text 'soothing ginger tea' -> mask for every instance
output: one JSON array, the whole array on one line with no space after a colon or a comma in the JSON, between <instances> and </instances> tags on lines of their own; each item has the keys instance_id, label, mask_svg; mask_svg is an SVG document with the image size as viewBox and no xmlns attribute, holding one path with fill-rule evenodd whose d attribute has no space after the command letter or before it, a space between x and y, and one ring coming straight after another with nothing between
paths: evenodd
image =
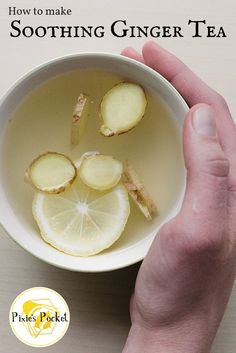
<instances>
[{"instance_id":1,"label":"text 'soothing ginger tea'","mask_svg":"<svg viewBox=\"0 0 236 353\"><path fill-rule=\"evenodd\" d=\"M24 175L25 171L35 157L48 151L56 151L64 154L76 161L84 153L88 151L96 151L113 156L121 161L130 160L135 168L158 207L158 215L153 221L148 223L138 209L131 203L131 214L126 228L120 239L113 246L110 251L120 249L142 239L164 221L171 208L175 206L175 201L181 191L183 167L181 139L180 133L173 119L172 114L160 98L154 97L147 92L148 104L144 117L136 127L127 133L119 136L107 137L102 136L99 132L101 124L98 115L99 106L105 93L115 85L123 81L123 78L111 73L90 70L72 72L59 76L45 83L32 92L21 104L12 116L6 133L4 145L4 165L5 187L13 208L26 227L34 228L38 234L37 226L33 220L31 208L33 193L32 189L24 183ZM90 114L84 134L78 145L71 145L70 141L72 112L78 96L82 92L89 96L92 101Z\"/></svg>"}]
</instances>

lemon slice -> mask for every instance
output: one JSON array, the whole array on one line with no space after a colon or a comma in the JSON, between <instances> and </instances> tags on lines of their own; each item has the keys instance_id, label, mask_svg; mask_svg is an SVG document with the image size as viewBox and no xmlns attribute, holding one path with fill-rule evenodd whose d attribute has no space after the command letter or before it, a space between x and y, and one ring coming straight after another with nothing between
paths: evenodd
<instances>
[{"instance_id":1,"label":"lemon slice","mask_svg":"<svg viewBox=\"0 0 236 353\"><path fill-rule=\"evenodd\" d=\"M70 189L59 195L46 194L41 192L36 193L33 203L33 215L40 229L43 239L59 250L71 255L78 256L87 256L96 254L109 247L120 237L125 227L130 211L130 207L128 198L128 194L124 186L120 183L114 188L106 192L96 191L88 187L77 177Z\"/></svg>"}]
</instances>

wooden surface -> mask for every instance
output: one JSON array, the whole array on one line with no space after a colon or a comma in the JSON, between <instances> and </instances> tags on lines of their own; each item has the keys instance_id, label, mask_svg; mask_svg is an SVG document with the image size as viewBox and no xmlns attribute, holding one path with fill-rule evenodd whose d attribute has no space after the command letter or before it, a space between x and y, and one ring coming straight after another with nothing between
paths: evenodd
<instances>
[{"instance_id":1,"label":"wooden surface","mask_svg":"<svg viewBox=\"0 0 236 353\"><path fill-rule=\"evenodd\" d=\"M9 37L10 23L12 19L7 14L8 6L28 7L37 6L43 8L64 5L73 9L72 17L60 17L54 18L36 17L22 18L23 24L54 25L105 25L109 29L110 23L117 19L127 19L128 24L145 25L183 25L186 35L184 39L159 39L158 42L176 54L206 81L225 96L235 117L236 113L235 89L236 75L235 65L236 59L236 6L233 0L218 1L200 0L196 2L185 0L180 2L172 1L158 2L154 0L122 0L118 1L104 0L97 1L93 0L81 1L71 0L58 2L51 0L32 1L28 0L17 1L1 0L0 7L1 64L0 69L0 95L4 94L9 87L23 74L43 62L62 55L82 51L105 51L119 53L124 46L131 45L140 48L146 39L130 38L114 39L107 30L106 38L99 39L55 39L51 40L41 39L14 39ZM23 353L31 352L34 348L27 347L15 338L8 323L8 311L13 300L21 291L34 286L45 286L56 290L64 296L71 310L71 324L65 337L57 344L43 350L52 353L62 351L69 353L121 353L129 327L128 303L139 265L111 273L95 274L71 273L45 264L24 251L1 231L0 248L0 352ZM232 294L228 308L212 349L212 353L235 353L236 341L236 287ZM209 25L224 25L228 37L225 39L193 39L187 29L187 21L191 19L206 19Z\"/></svg>"}]
</instances>

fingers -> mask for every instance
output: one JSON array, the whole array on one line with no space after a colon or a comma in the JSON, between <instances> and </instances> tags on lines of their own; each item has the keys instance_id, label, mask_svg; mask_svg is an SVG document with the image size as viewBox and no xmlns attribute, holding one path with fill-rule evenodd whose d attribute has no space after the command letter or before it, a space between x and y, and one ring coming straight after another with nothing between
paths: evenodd
<instances>
[{"instance_id":1,"label":"fingers","mask_svg":"<svg viewBox=\"0 0 236 353\"><path fill-rule=\"evenodd\" d=\"M147 42L143 48L143 55L141 55L132 48L126 48L123 52L123 54L139 61L144 62L162 75L173 84L173 85L182 95L190 106L193 106L199 103L205 103L212 106L215 111L215 116L219 141L230 163L229 183L228 187L231 192L230 203L230 207L234 207L236 210L236 128L226 103L223 98L200 79L180 60L163 48L153 42Z\"/></svg>"},{"instance_id":2,"label":"fingers","mask_svg":"<svg viewBox=\"0 0 236 353\"><path fill-rule=\"evenodd\" d=\"M157 44L153 42L147 42L143 47L143 51L142 51L145 63L163 76L172 83L175 79L177 75L182 74L188 67L181 61L172 54Z\"/></svg>"},{"instance_id":3,"label":"fingers","mask_svg":"<svg viewBox=\"0 0 236 353\"><path fill-rule=\"evenodd\" d=\"M157 71L170 81L185 99L190 106L200 103L212 104L219 113L216 117L216 121L220 140L225 151L230 158L232 154L232 149L236 154L236 132L235 125L232 119L226 103L220 95L213 90L195 75L188 67L172 54L167 51L153 42L147 42L143 48L143 56L146 64ZM235 173L236 171L236 165L235 167Z\"/></svg>"},{"instance_id":4,"label":"fingers","mask_svg":"<svg viewBox=\"0 0 236 353\"><path fill-rule=\"evenodd\" d=\"M144 61L143 56L136 51L136 50L131 47L128 47L126 48L120 53L124 56L126 56L137 61L144 63Z\"/></svg>"},{"instance_id":5,"label":"fingers","mask_svg":"<svg viewBox=\"0 0 236 353\"><path fill-rule=\"evenodd\" d=\"M195 234L199 239L203 238L204 242L222 241L222 236L225 235L225 225L224 221L227 220L228 184L229 162L220 144L217 132L215 112L209 105L203 104L198 104L190 110L186 119L184 127L184 153L187 172L187 183L186 192L180 216L184 222L184 227L188 234Z\"/></svg>"},{"instance_id":6,"label":"fingers","mask_svg":"<svg viewBox=\"0 0 236 353\"><path fill-rule=\"evenodd\" d=\"M163 48L154 42L147 42L143 47L143 55L139 54L136 50L131 47L127 47L122 51L122 55L129 57L138 61L145 62L145 64L152 68L163 76L175 86L177 90L181 93L189 105L191 106L201 102L204 103L211 104L215 102L217 93L214 91L196 76L183 62Z\"/></svg>"},{"instance_id":7,"label":"fingers","mask_svg":"<svg viewBox=\"0 0 236 353\"><path fill-rule=\"evenodd\" d=\"M234 194L235 204L236 202L236 127L224 99L201 80L180 60L163 48L153 42L147 42L143 48L143 56L137 53L134 49L130 48L125 49L124 54L135 59L143 62L143 59L146 64L163 75L166 79L170 81L185 99L190 106L200 103L205 103L211 105L217 113L215 115L219 140L226 155L230 162L229 188Z\"/></svg>"},{"instance_id":8,"label":"fingers","mask_svg":"<svg viewBox=\"0 0 236 353\"><path fill-rule=\"evenodd\" d=\"M230 170L228 187L231 192L230 205L232 206L236 201L236 128L227 105L223 98L195 75L188 67L172 54L167 51L153 42L148 42L143 48L143 56L146 64L150 66L167 78L184 97L190 106L200 103L206 103L211 105L215 110L215 116L218 132L219 140L226 155L230 163Z\"/></svg>"},{"instance_id":9,"label":"fingers","mask_svg":"<svg viewBox=\"0 0 236 353\"><path fill-rule=\"evenodd\" d=\"M229 171L229 163L220 143L218 133L216 122L216 116L217 114L213 108L206 104L198 104L191 108L185 120L184 127L184 154L187 171L193 171L198 174L200 173L204 173L206 178L209 175L216 178L223 177L228 177Z\"/></svg>"},{"instance_id":10,"label":"fingers","mask_svg":"<svg viewBox=\"0 0 236 353\"><path fill-rule=\"evenodd\" d=\"M172 54L160 46L153 42L147 42L143 48L143 57L145 61L146 65L151 67L158 72L174 85L176 88L183 96L189 105L192 106L200 102L204 103L211 104L215 103L216 97L216 92L214 91L202 81L180 60Z\"/></svg>"}]
</instances>

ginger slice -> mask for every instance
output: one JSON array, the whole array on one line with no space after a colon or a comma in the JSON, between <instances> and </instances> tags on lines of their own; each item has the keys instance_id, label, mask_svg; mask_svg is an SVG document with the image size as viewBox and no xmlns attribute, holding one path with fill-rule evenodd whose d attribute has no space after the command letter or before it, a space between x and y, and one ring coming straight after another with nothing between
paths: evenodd
<instances>
[{"instance_id":1,"label":"ginger slice","mask_svg":"<svg viewBox=\"0 0 236 353\"><path fill-rule=\"evenodd\" d=\"M62 192L73 183L77 175L77 169L72 161L66 156L62 154L54 152L48 152L42 155L41 155L34 160L31 164L27 170L25 174L25 181L30 183L37 190L51 194L57 194Z\"/></svg>"},{"instance_id":2,"label":"ginger slice","mask_svg":"<svg viewBox=\"0 0 236 353\"><path fill-rule=\"evenodd\" d=\"M89 98L88 96L82 93L81 93L78 98L76 106L75 106L72 118L71 133L71 144L75 145L79 143L84 133L88 118L89 114L89 109L90 105Z\"/></svg>"},{"instance_id":3,"label":"ginger slice","mask_svg":"<svg viewBox=\"0 0 236 353\"><path fill-rule=\"evenodd\" d=\"M96 155L100 155L100 152L96 151L87 151L89 152L85 152L80 158L75 161L74 162L75 165L77 169L78 171L80 167L84 158L87 157Z\"/></svg>"},{"instance_id":4,"label":"ginger slice","mask_svg":"<svg viewBox=\"0 0 236 353\"><path fill-rule=\"evenodd\" d=\"M142 183L139 178L130 161L127 161L125 167L123 175L123 183L132 199L146 218L146 219L150 221L157 212L157 208L154 202Z\"/></svg>"},{"instance_id":5,"label":"ginger slice","mask_svg":"<svg viewBox=\"0 0 236 353\"><path fill-rule=\"evenodd\" d=\"M127 132L136 126L140 121L144 115L146 109L147 103L146 96L144 90L140 85L132 83L127 82L123 82L116 85L107 92L104 96L101 103L99 112L103 122L102 126L100 127L100 131L104 136L109 137L114 135L118 135Z\"/></svg>"},{"instance_id":6,"label":"ginger slice","mask_svg":"<svg viewBox=\"0 0 236 353\"><path fill-rule=\"evenodd\" d=\"M102 191L110 189L117 185L121 178L123 170L123 166L121 162L115 159L111 156L100 154L94 153L89 155L89 154L83 156L82 159L81 164L79 168L79 175L82 181L88 186L96 190Z\"/></svg>"}]
</instances>

